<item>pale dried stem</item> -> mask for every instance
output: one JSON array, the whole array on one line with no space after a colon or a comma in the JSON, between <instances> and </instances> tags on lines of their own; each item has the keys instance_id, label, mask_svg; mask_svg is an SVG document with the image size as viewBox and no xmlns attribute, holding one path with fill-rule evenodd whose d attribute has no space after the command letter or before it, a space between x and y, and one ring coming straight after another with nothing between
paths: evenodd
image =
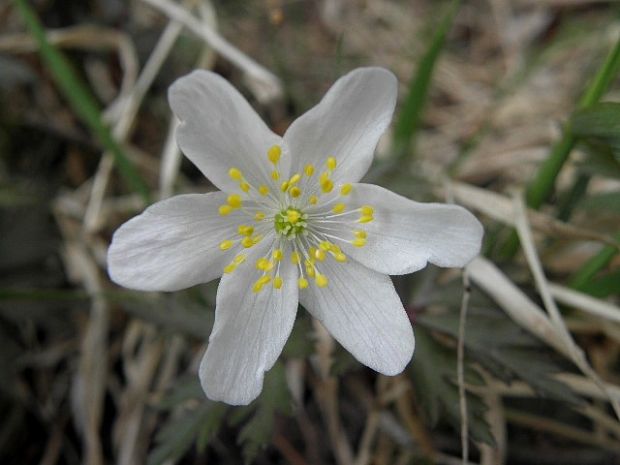
<instances>
[{"instance_id":1,"label":"pale dried stem","mask_svg":"<svg viewBox=\"0 0 620 465\"><path fill-rule=\"evenodd\" d=\"M466 320L469 301L471 293L467 269L465 268L462 275L463 283L463 293L459 317L458 341L457 346L457 378L459 398L459 406L461 421L461 429L460 433L461 437L462 459L463 465L467 463L469 459L468 421L467 400L465 389L464 370L465 335L466 329Z\"/></svg>"},{"instance_id":2,"label":"pale dried stem","mask_svg":"<svg viewBox=\"0 0 620 465\"><path fill-rule=\"evenodd\" d=\"M282 88L279 79L272 73L232 45L225 39L206 22L198 19L183 7L169 0L141 0L145 3L157 9L172 19L181 23L195 34L203 39L217 52L245 72L248 78L248 84L259 101L268 102L280 97L282 93Z\"/></svg>"},{"instance_id":3,"label":"pale dried stem","mask_svg":"<svg viewBox=\"0 0 620 465\"><path fill-rule=\"evenodd\" d=\"M353 454L351 446L346 437L345 432L340 420L338 397L338 380L330 375L334 342L331 336L320 322L315 319L313 324L316 335L316 351L318 358L318 363L320 378L317 391L318 400L321 408L337 463L340 465L349 465L353 463Z\"/></svg>"},{"instance_id":4,"label":"pale dried stem","mask_svg":"<svg viewBox=\"0 0 620 465\"><path fill-rule=\"evenodd\" d=\"M572 360L586 376L596 383L607 396L619 420L620 420L620 403L610 395L604 383L590 365L583 352L574 341L566 326L559 310L552 296L538 256L527 218L525 205L521 197L517 195L514 198L514 205L516 220L516 226L522 247L531 270L538 290L557 333L564 343Z\"/></svg>"}]
</instances>

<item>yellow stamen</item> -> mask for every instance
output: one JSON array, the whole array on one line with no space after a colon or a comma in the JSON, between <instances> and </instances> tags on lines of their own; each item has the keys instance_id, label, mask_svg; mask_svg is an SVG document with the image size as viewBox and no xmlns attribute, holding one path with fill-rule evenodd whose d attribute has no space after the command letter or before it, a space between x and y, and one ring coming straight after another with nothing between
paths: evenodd
<instances>
[{"instance_id":1,"label":"yellow stamen","mask_svg":"<svg viewBox=\"0 0 620 465\"><path fill-rule=\"evenodd\" d=\"M325 250L323 251L328 251L331 249L332 245L329 241L322 241L319 245L320 249Z\"/></svg>"},{"instance_id":2,"label":"yellow stamen","mask_svg":"<svg viewBox=\"0 0 620 465\"><path fill-rule=\"evenodd\" d=\"M329 174L328 172L324 172L320 175L319 179L319 183L321 184L328 180L329 180Z\"/></svg>"},{"instance_id":3,"label":"yellow stamen","mask_svg":"<svg viewBox=\"0 0 620 465\"><path fill-rule=\"evenodd\" d=\"M247 193L248 192L249 192L251 185L246 182L241 182L239 186L242 191Z\"/></svg>"},{"instance_id":4,"label":"yellow stamen","mask_svg":"<svg viewBox=\"0 0 620 465\"><path fill-rule=\"evenodd\" d=\"M245 248L249 248L255 245L253 239L250 237L244 237L241 242L242 246Z\"/></svg>"},{"instance_id":5,"label":"yellow stamen","mask_svg":"<svg viewBox=\"0 0 620 465\"><path fill-rule=\"evenodd\" d=\"M364 230L355 230L354 233L355 237L365 239L367 236L367 232Z\"/></svg>"},{"instance_id":6,"label":"yellow stamen","mask_svg":"<svg viewBox=\"0 0 620 465\"><path fill-rule=\"evenodd\" d=\"M322 261L324 261L326 257L325 251L321 249L317 249L314 254L314 256L317 260Z\"/></svg>"},{"instance_id":7,"label":"yellow stamen","mask_svg":"<svg viewBox=\"0 0 620 465\"><path fill-rule=\"evenodd\" d=\"M235 263L231 263L225 267L224 268L224 273L230 274L230 273L234 272L237 266Z\"/></svg>"},{"instance_id":8,"label":"yellow stamen","mask_svg":"<svg viewBox=\"0 0 620 465\"><path fill-rule=\"evenodd\" d=\"M292 252L290 256L291 262L296 265L300 263L300 256L298 252Z\"/></svg>"},{"instance_id":9,"label":"yellow stamen","mask_svg":"<svg viewBox=\"0 0 620 465\"><path fill-rule=\"evenodd\" d=\"M277 261L278 261L282 260L283 256L283 253L281 249L275 249L272 254L273 259Z\"/></svg>"},{"instance_id":10,"label":"yellow stamen","mask_svg":"<svg viewBox=\"0 0 620 465\"><path fill-rule=\"evenodd\" d=\"M238 233L243 236L250 236L253 234L254 230L253 226L241 225L238 227Z\"/></svg>"},{"instance_id":11,"label":"yellow stamen","mask_svg":"<svg viewBox=\"0 0 620 465\"><path fill-rule=\"evenodd\" d=\"M243 263L246 259L247 258L246 255L242 254L238 255L233 259L233 261L234 263L238 265Z\"/></svg>"},{"instance_id":12,"label":"yellow stamen","mask_svg":"<svg viewBox=\"0 0 620 465\"><path fill-rule=\"evenodd\" d=\"M339 246L335 244L331 244L330 247L330 251L336 254L341 253L341 250Z\"/></svg>"},{"instance_id":13,"label":"yellow stamen","mask_svg":"<svg viewBox=\"0 0 620 465\"><path fill-rule=\"evenodd\" d=\"M229 169L228 173L230 178L235 181L241 181L243 178L242 172L238 169L233 167Z\"/></svg>"},{"instance_id":14,"label":"yellow stamen","mask_svg":"<svg viewBox=\"0 0 620 465\"><path fill-rule=\"evenodd\" d=\"M316 205L318 202L318 197L315 195L314 195L309 198L309 203L312 205Z\"/></svg>"},{"instance_id":15,"label":"yellow stamen","mask_svg":"<svg viewBox=\"0 0 620 465\"><path fill-rule=\"evenodd\" d=\"M265 213L259 211L254 215L254 219L257 221L262 221L265 217L266 216Z\"/></svg>"},{"instance_id":16,"label":"yellow stamen","mask_svg":"<svg viewBox=\"0 0 620 465\"><path fill-rule=\"evenodd\" d=\"M344 253L340 252L341 253L336 253L334 256L335 260L341 263L343 263L347 261L347 257L346 256Z\"/></svg>"},{"instance_id":17,"label":"yellow stamen","mask_svg":"<svg viewBox=\"0 0 620 465\"><path fill-rule=\"evenodd\" d=\"M363 215L365 216L361 216L358 221L360 223L368 223L373 221L374 219L375 218L371 215Z\"/></svg>"},{"instance_id":18,"label":"yellow stamen","mask_svg":"<svg viewBox=\"0 0 620 465\"><path fill-rule=\"evenodd\" d=\"M289 185L293 185L297 183L301 179L301 175L297 173L291 177L289 181Z\"/></svg>"},{"instance_id":19,"label":"yellow stamen","mask_svg":"<svg viewBox=\"0 0 620 465\"><path fill-rule=\"evenodd\" d=\"M315 169L313 165L311 164L309 164L305 166L304 171L307 176L310 177L314 174Z\"/></svg>"},{"instance_id":20,"label":"yellow stamen","mask_svg":"<svg viewBox=\"0 0 620 465\"><path fill-rule=\"evenodd\" d=\"M280 187L282 192L286 192L287 191L289 187L289 183L288 181L284 181L281 185L281 187Z\"/></svg>"},{"instance_id":21,"label":"yellow stamen","mask_svg":"<svg viewBox=\"0 0 620 465\"><path fill-rule=\"evenodd\" d=\"M350 184L343 184L340 191L341 195L345 196L350 194L352 190L352 185Z\"/></svg>"},{"instance_id":22,"label":"yellow stamen","mask_svg":"<svg viewBox=\"0 0 620 465\"><path fill-rule=\"evenodd\" d=\"M266 258L259 258L261 259L257 260L256 267L258 269L267 272L274 268L272 267L274 266L273 262L269 260Z\"/></svg>"},{"instance_id":23,"label":"yellow stamen","mask_svg":"<svg viewBox=\"0 0 620 465\"><path fill-rule=\"evenodd\" d=\"M372 216L374 213L374 208L370 206L366 205L365 205L360 208L360 210L362 215L367 216Z\"/></svg>"},{"instance_id":24,"label":"yellow stamen","mask_svg":"<svg viewBox=\"0 0 620 465\"><path fill-rule=\"evenodd\" d=\"M333 182L329 179L327 179L321 183L321 188L324 193L328 193L332 191L334 186L333 187Z\"/></svg>"},{"instance_id":25,"label":"yellow stamen","mask_svg":"<svg viewBox=\"0 0 620 465\"><path fill-rule=\"evenodd\" d=\"M269 194L269 190L268 186L265 185L261 185L259 188L259 193L264 196L266 196Z\"/></svg>"},{"instance_id":26,"label":"yellow stamen","mask_svg":"<svg viewBox=\"0 0 620 465\"><path fill-rule=\"evenodd\" d=\"M229 215L232 211L233 210L231 206L227 205L223 205L219 207L219 211L218 209L220 215L223 216Z\"/></svg>"},{"instance_id":27,"label":"yellow stamen","mask_svg":"<svg viewBox=\"0 0 620 465\"><path fill-rule=\"evenodd\" d=\"M281 147L278 145L274 145L267 151L268 158L273 165L277 164L280 158L281 154Z\"/></svg>"},{"instance_id":28,"label":"yellow stamen","mask_svg":"<svg viewBox=\"0 0 620 465\"><path fill-rule=\"evenodd\" d=\"M346 209L346 205L343 203L338 203L332 208L332 212L338 214L344 212Z\"/></svg>"},{"instance_id":29,"label":"yellow stamen","mask_svg":"<svg viewBox=\"0 0 620 465\"><path fill-rule=\"evenodd\" d=\"M317 249L314 247L310 247L309 250L309 257L307 261L312 264L313 264L316 262L315 255Z\"/></svg>"},{"instance_id":30,"label":"yellow stamen","mask_svg":"<svg viewBox=\"0 0 620 465\"><path fill-rule=\"evenodd\" d=\"M298 279L298 287L301 289L306 289L308 286L308 280L302 277Z\"/></svg>"},{"instance_id":31,"label":"yellow stamen","mask_svg":"<svg viewBox=\"0 0 620 465\"><path fill-rule=\"evenodd\" d=\"M263 285L268 284L271 280L271 276L269 275L264 275L256 281L259 283Z\"/></svg>"},{"instance_id":32,"label":"yellow stamen","mask_svg":"<svg viewBox=\"0 0 620 465\"><path fill-rule=\"evenodd\" d=\"M279 180L280 176L280 175L279 171L275 170L271 173L271 178L275 181Z\"/></svg>"},{"instance_id":33,"label":"yellow stamen","mask_svg":"<svg viewBox=\"0 0 620 465\"><path fill-rule=\"evenodd\" d=\"M329 170L332 171L336 169L337 163L336 159L333 157L329 157L326 162L326 164Z\"/></svg>"},{"instance_id":34,"label":"yellow stamen","mask_svg":"<svg viewBox=\"0 0 620 465\"><path fill-rule=\"evenodd\" d=\"M327 276L321 274L317 274L315 280L316 283L318 287L323 288L327 286L329 281L328 280Z\"/></svg>"},{"instance_id":35,"label":"yellow stamen","mask_svg":"<svg viewBox=\"0 0 620 465\"><path fill-rule=\"evenodd\" d=\"M353 245L356 247L363 247L365 244L366 246L366 239L362 238L357 238L352 241L352 245Z\"/></svg>"},{"instance_id":36,"label":"yellow stamen","mask_svg":"<svg viewBox=\"0 0 620 465\"><path fill-rule=\"evenodd\" d=\"M219 246L222 251L228 250L229 249L234 245L234 241L230 240L225 240L221 242Z\"/></svg>"},{"instance_id":37,"label":"yellow stamen","mask_svg":"<svg viewBox=\"0 0 620 465\"><path fill-rule=\"evenodd\" d=\"M278 276L273 279L273 287L276 289L281 289L281 288L283 284L283 279L279 276Z\"/></svg>"},{"instance_id":38,"label":"yellow stamen","mask_svg":"<svg viewBox=\"0 0 620 465\"><path fill-rule=\"evenodd\" d=\"M315 271L314 265L307 261L306 261L305 265L306 273L308 276L312 278L315 277L316 272Z\"/></svg>"},{"instance_id":39,"label":"yellow stamen","mask_svg":"<svg viewBox=\"0 0 620 465\"><path fill-rule=\"evenodd\" d=\"M301 196L302 192L300 188L296 186L293 186L289 191L290 195L294 198L299 198L297 197Z\"/></svg>"},{"instance_id":40,"label":"yellow stamen","mask_svg":"<svg viewBox=\"0 0 620 465\"><path fill-rule=\"evenodd\" d=\"M233 194L228 196L227 201L228 205L232 208L240 208L242 205L242 199L240 195L236 194Z\"/></svg>"}]
</instances>

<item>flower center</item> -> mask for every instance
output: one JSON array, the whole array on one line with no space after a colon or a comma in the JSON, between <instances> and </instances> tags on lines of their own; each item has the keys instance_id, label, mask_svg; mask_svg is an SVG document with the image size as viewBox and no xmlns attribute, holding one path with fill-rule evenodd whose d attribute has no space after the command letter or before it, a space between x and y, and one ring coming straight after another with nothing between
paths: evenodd
<instances>
[{"instance_id":1,"label":"flower center","mask_svg":"<svg viewBox=\"0 0 620 465\"><path fill-rule=\"evenodd\" d=\"M290 240L295 239L298 235L306 234L307 221L308 215L303 213L300 209L293 207L288 207L288 208L279 212L274 215L274 224L276 232Z\"/></svg>"},{"instance_id":2,"label":"flower center","mask_svg":"<svg viewBox=\"0 0 620 465\"><path fill-rule=\"evenodd\" d=\"M346 182L336 185L332 177L337 167L337 160L332 155L326 159L324 171L319 174L316 165L309 164L286 180L281 178L279 163L282 151L279 145L273 145L267 152L267 159L273 168L263 171L264 179L272 179L265 184L253 185L238 168L231 167L228 173L230 178L238 183L240 192L229 195L225 203L219 207L219 214L223 216L243 214L246 219L245 223L238 226L236 235L219 243L222 251L233 249L238 253L224 269L224 273L232 273L249 258L244 251L255 246L274 229L276 234L265 255L257 259L254 265L259 276L252 288L254 292L260 292L269 284L275 289L281 289L284 283L279 271L285 259L298 268L299 276L297 283L300 289L307 289L311 281L320 289L329 285L330 260L343 265L349 260L338 244L349 244L354 247L365 247L367 240L367 232L364 225L374 220L374 208L369 205L352 205L350 196L355 186Z\"/></svg>"}]
</instances>

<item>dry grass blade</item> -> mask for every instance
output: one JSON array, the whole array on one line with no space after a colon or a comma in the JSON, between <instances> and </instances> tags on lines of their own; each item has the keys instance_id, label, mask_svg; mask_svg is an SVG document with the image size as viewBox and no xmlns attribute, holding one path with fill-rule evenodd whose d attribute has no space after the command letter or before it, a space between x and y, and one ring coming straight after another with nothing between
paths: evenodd
<instances>
[{"instance_id":1,"label":"dry grass blade","mask_svg":"<svg viewBox=\"0 0 620 465\"><path fill-rule=\"evenodd\" d=\"M535 282L552 322L570 354L571 359L580 368L583 373L599 386L602 391L606 394L619 420L620 420L620 403L608 392L607 388L596 372L592 368L588 362L582 350L578 347L567 329L561 314L552 296L538 256L536 250L530 228L528 223L525 205L520 196L515 196L514 200L517 231L527 260L534 277Z\"/></svg>"}]
</instances>

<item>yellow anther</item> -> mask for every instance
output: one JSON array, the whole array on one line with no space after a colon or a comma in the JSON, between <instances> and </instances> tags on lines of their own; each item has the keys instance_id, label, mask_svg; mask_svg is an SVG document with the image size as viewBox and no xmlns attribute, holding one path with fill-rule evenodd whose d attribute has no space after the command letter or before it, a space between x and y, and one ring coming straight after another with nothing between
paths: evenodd
<instances>
[{"instance_id":1,"label":"yellow anther","mask_svg":"<svg viewBox=\"0 0 620 465\"><path fill-rule=\"evenodd\" d=\"M364 230L355 230L354 233L355 237L365 239L367 236L367 232Z\"/></svg>"},{"instance_id":2,"label":"yellow anther","mask_svg":"<svg viewBox=\"0 0 620 465\"><path fill-rule=\"evenodd\" d=\"M291 177L289 181L289 185L293 185L297 183L301 179L301 175L297 173Z\"/></svg>"},{"instance_id":3,"label":"yellow anther","mask_svg":"<svg viewBox=\"0 0 620 465\"><path fill-rule=\"evenodd\" d=\"M327 166L330 171L332 171L336 169L337 163L336 159L333 157L328 157L326 163Z\"/></svg>"},{"instance_id":4,"label":"yellow anther","mask_svg":"<svg viewBox=\"0 0 620 465\"><path fill-rule=\"evenodd\" d=\"M227 205L223 205L219 207L219 211L218 209L220 215L223 216L229 215L232 211L233 210L231 206Z\"/></svg>"},{"instance_id":5,"label":"yellow anther","mask_svg":"<svg viewBox=\"0 0 620 465\"><path fill-rule=\"evenodd\" d=\"M309 250L309 257L307 260L308 263L313 264L316 262L315 258L315 254L317 249L314 247L310 247Z\"/></svg>"},{"instance_id":6,"label":"yellow anther","mask_svg":"<svg viewBox=\"0 0 620 465\"><path fill-rule=\"evenodd\" d=\"M283 256L283 253L281 249L275 249L272 254L273 259L277 261L278 261L282 260Z\"/></svg>"},{"instance_id":7,"label":"yellow anther","mask_svg":"<svg viewBox=\"0 0 620 465\"><path fill-rule=\"evenodd\" d=\"M306 176L311 177L314 173L315 169L313 165L311 164L309 164L305 166L304 171L306 175Z\"/></svg>"},{"instance_id":8,"label":"yellow anther","mask_svg":"<svg viewBox=\"0 0 620 465\"><path fill-rule=\"evenodd\" d=\"M281 288L283 284L283 280L280 276L276 276L273 280L273 287L276 289L281 289Z\"/></svg>"},{"instance_id":9,"label":"yellow anther","mask_svg":"<svg viewBox=\"0 0 620 465\"><path fill-rule=\"evenodd\" d=\"M261 291L264 285L258 282L258 281L254 284L253 288L253 292L257 293Z\"/></svg>"},{"instance_id":10,"label":"yellow anther","mask_svg":"<svg viewBox=\"0 0 620 465\"><path fill-rule=\"evenodd\" d=\"M301 213L296 210L290 209L286 211L287 216L287 220L293 225L297 223L301 217Z\"/></svg>"},{"instance_id":11,"label":"yellow anther","mask_svg":"<svg viewBox=\"0 0 620 465\"><path fill-rule=\"evenodd\" d=\"M265 217L266 216L265 213L259 211L254 215L254 219L257 221L262 221Z\"/></svg>"},{"instance_id":12,"label":"yellow anther","mask_svg":"<svg viewBox=\"0 0 620 465\"><path fill-rule=\"evenodd\" d=\"M296 265L300 263L300 256L298 252L292 252L290 256L291 262Z\"/></svg>"},{"instance_id":13,"label":"yellow anther","mask_svg":"<svg viewBox=\"0 0 620 465\"><path fill-rule=\"evenodd\" d=\"M270 275L264 275L256 281L262 285L268 284L271 280L272 279Z\"/></svg>"},{"instance_id":14,"label":"yellow anther","mask_svg":"<svg viewBox=\"0 0 620 465\"><path fill-rule=\"evenodd\" d=\"M281 189L282 192L286 192L287 191L289 187L289 183L288 181L284 181L281 185L280 189Z\"/></svg>"},{"instance_id":15,"label":"yellow anther","mask_svg":"<svg viewBox=\"0 0 620 465\"><path fill-rule=\"evenodd\" d=\"M248 192L249 192L251 185L246 182L241 182L239 186L242 191L247 193Z\"/></svg>"},{"instance_id":16,"label":"yellow anther","mask_svg":"<svg viewBox=\"0 0 620 465\"><path fill-rule=\"evenodd\" d=\"M340 191L341 195L345 196L350 194L353 188L351 184L343 184Z\"/></svg>"},{"instance_id":17,"label":"yellow anther","mask_svg":"<svg viewBox=\"0 0 620 465\"><path fill-rule=\"evenodd\" d=\"M331 249L332 245L329 241L323 241L319 244L319 248L323 250L324 251L328 251Z\"/></svg>"},{"instance_id":18,"label":"yellow anther","mask_svg":"<svg viewBox=\"0 0 620 465\"><path fill-rule=\"evenodd\" d=\"M360 217L358 221L360 223L368 223L373 221L374 219L375 218L371 215L364 215Z\"/></svg>"},{"instance_id":19,"label":"yellow anther","mask_svg":"<svg viewBox=\"0 0 620 465\"><path fill-rule=\"evenodd\" d=\"M253 226L241 225L238 227L238 233L243 236L250 236L253 234L254 230Z\"/></svg>"},{"instance_id":20,"label":"yellow anther","mask_svg":"<svg viewBox=\"0 0 620 465\"><path fill-rule=\"evenodd\" d=\"M331 244L330 247L330 251L336 254L341 253L341 250L339 246L335 244Z\"/></svg>"},{"instance_id":21,"label":"yellow anther","mask_svg":"<svg viewBox=\"0 0 620 465\"><path fill-rule=\"evenodd\" d=\"M234 263L238 265L244 263L247 257L245 256L247 255L239 254L241 255L237 255L233 260Z\"/></svg>"},{"instance_id":22,"label":"yellow anther","mask_svg":"<svg viewBox=\"0 0 620 465\"><path fill-rule=\"evenodd\" d=\"M364 238L357 238L353 240L352 243L355 247L362 247L366 245L366 239Z\"/></svg>"},{"instance_id":23,"label":"yellow anther","mask_svg":"<svg viewBox=\"0 0 620 465\"><path fill-rule=\"evenodd\" d=\"M225 267L224 268L224 273L230 274L230 273L234 272L237 266L235 263L231 263Z\"/></svg>"},{"instance_id":24,"label":"yellow anther","mask_svg":"<svg viewBox=\"0 0 620 465\"><path fill-rule=\"evenodd\" d=\"M298 279L298 287L301 289L305 289L307 288L309 283L308 284L308 280L302 277Z\"/></svg>"},{"instance_id":25,"label":"yellow anther","mask_svg":"<svg viewBox=\"0 0 620 465\"><path fill-rule=\"evenodd\" d=\"M318 202L318 197L316 195L312 195L309 199L309 203L312 205L316 205Z\"/></svg>"},{"instance_id":26,"label":"yellow anther","mask_svg":"<svg viewBox=\"0 0 620 465\"><path fill-rule=\"evenodd\" d=\"M327 286L329 281L328 280L327 276L326 276L322 274L317 274L315 280L316 283L318 287L322 288Z\"/></svg>"},{"instance_id":27,"label":"yellow anther","mask_svg":"<svg viewBox=\"0 0 620 465\"><path fill-rule=\"evenodd\" d=\"M249 248L256 244L255 243L251 237L244 237L241 242L242 246L245 248Z\"/></svg>"},{"instance_id":28,"label":"yellow anther","mask_svg":"<svg viewBox=\"0 0 620 465\"><path fill-rule=\"evenodd\" d=\"M255 235L255 236L251 238L254 245L260 242L263 238L263 236L261 235Z\"/></svg>"},{"instance_id":29,"label":"yellow anther","mask_svg":"<svg viewBox=\"0 0 620 465\"><path fill-rule=\"evenodd\" d=\"M269 190L268 186L265 185L261 185L259 188L259 193L264 196L266 196L269 194Z\"/></svg>"},{"instance_id":30,"label":"yellow anther","mask_svg":"<svg viewBox=\"0 0 620 465\"><path fill-rule=\"evenodd\" d=\"M229 176L232 180L239 181L241 181L243 178L242 172L238 169L233 167L234 168L230 168L228 172Z\"/></svg>"},{"instance_id":31,"label":"yellow anther","mask_svg":"<svg viewBox=\"0 0 620 465\"><path fill-rule=\"evenodd\" d=\"M328 172L324 172L320 175L319 179L319 183L321 184L328 180L329 180L329 174Z\"/></svg>"},{"instance_id":32,"label":"yellow anther","mask_svg":"<svg viewBox=\"0 0 620 465\"><path fill-rule=\"evenodd\" d=\"M230 240L225 240L221 242L219 246L222 251L228 250L229 249L234 245L234 241Z\"/></svg>"},{"instance_id":33,"label":"yellow anther","mask_svg":"<svg viewBox=\"0 0 620 465\"><path fill-rule=\"evenodd\" d=\"M325 251L319 248L315 251L314 256L317 260L322 261L324 261L326 257L326 255Z\"/></svg>"},{"instance_id":34,"label":"yellow anther","mask_svg":"<svg viewBox=\"0 0 620 465\"><path fill-rule=\"evenodd\" d=\"M343 263L347 261L347 257L346 256L344 253L340 252L341 253L336 253L334 256L335 260L341 263Z\"/></svg>"},{"instance_id":35,"label":"yellow anther","mask_svg":"<svg viewBox=\"0 0 620 465\"><path fill-rule=\"evenodd\" d=\"M311 261L306 260L305 263L305 269L308 276L312 278L313 277L315 276L315 269L313 263L309 262Z\"/></svg>"},{"instance_id":36,"label":"yellow anther","mask_svg":"<svg viewBox=\"0 0 620 465\"><path fill-rule=\"evenodd\" d=\"M279 178L280 180L280 172L277 170L271 172L271 179L274 179L272 180L277 181Z\"/></svg>"},{"instance_id":37,"label":"yellow anther","mask_svg":"<svg viewBox=\"0 0 620 465\"><path fill-rule=\"evenodd\" d=\"M257 269L262 270L266 272L270 271L274 266L273 262L269 260L266 258L259 258L261 259L257 260L256 267Z\"/></svg>"},{"instance_id":38,"label":"yellow anther","mask_svg":"<svg viewBox=\"0 0 620 465\"><path fill-rule=\"evenodd\" d=\"M346 205L343 203L338 203L332 208L332 212L338 214L344 212L346 209Z\"/></svg>"},{"instance_id":39,"label":"yellow anther","mask_svg":"<svg viewBox=\"0 0 620 465\"><path fill-rule=\"evenodd\" d=\"M321 188L324 193L328 193L332 191L334 186L333 187L333 182L329 179L328 179L321 183Z\"/></svg>"},{"instance_id":40,"label":"yellow anther","mask_svg":"<svg viewBox=\"0 0 620 465\"><path fill-rule=\"evenodd\" d=\"M297 197L301 196L302 192L300 188L296 186L294 186L289 190L289 194L294 198L299 198Z\"/></svg>"},{"instance_id":41,"label":"yellow anther","mask_svg":"<svg viewBox=\"0 0 620 465\"><path fill-rule=\"evenodd\" d=\"M368 205L365 205L360 208L360 211L363 216L372 216L374 213L374 208Z\"/></svg>"},{"instance_id":42,"label":"yellow anther","mask_svg":"<svg viewBox=\"0 0 620 465\"><path fill-rule=\"evenodd\" d=\"M240 208L242 205L242 199L240 195L236 194L233 194L228 196L227 201L228 205L232 208Z\"/></svg>"},{"instance_id":43,"label":"yellow anther","mask_svg":"<svg viewBox=\"0 0 620 465\"><path fill-rule=\"evenodd\" d=\"M270 147L267 153L269 161L274 164L277 164L280 158L281 154L281 148L279 145L275 145L271 147Z\"/></svg>"}]
</instances>

